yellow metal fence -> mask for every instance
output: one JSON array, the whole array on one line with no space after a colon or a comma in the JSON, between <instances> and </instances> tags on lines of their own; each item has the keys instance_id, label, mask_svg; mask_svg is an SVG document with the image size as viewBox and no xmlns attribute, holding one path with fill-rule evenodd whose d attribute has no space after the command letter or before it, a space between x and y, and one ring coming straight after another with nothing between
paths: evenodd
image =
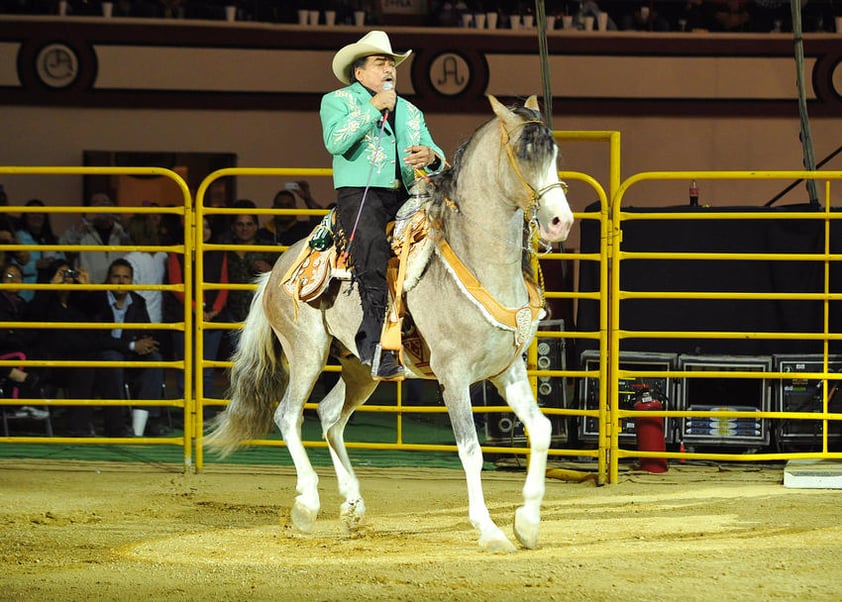
<instances>
[{"instance_id":1,"label":"yellow metal fence","mask_svg":"<svg viewBox=\"0 0 842 602\"><path fill-rule=\"evenodd\" d=\"M409 443L404 440L405 417L426 414L445 414L447 410L441 403L404 404L406 384L396 383L394 405L368 403L356 411L394 414L396 418L395 441L384 443L345 441L349 448L411 451L457 452L456 445ZM332 171L327 169L257 168L228 168L211 173L201 184L196 194L196 223L202 223L203 218L218 215L241 215L244 210L209 206L206 200L209 189L219 180L226 178L268 177L297 179L330 178ZM538 370L536 345L534 343L526 356L535 390L538 378L568 379L575 378L582 373L575 370L562 370L558 366ZM222 285L205 281L202 263L204 251L223 251L231 247L218 244L205 244L196 237L196 278L203 288L254 289L254 285ZM550 253L541 258L545 266L570 259L596 261L606 267L605 256L598 254ZM573 172L562 172L562 176L568 180L581 182L593 190L603 206L607 206L607 196L601 185L589 175ZM587 333L564 331L539 331L541 338L573 340L578 337L598 340L605 336L598 331ZM508 445L487 445L482 448L488 453L528 455L528 447L523 443ZM259 216L284 214L299 215L323 215L326 211L302 210L248 209L248 213ZM202 390L201 379L196 378L196 399L198 415L202 415L203 405L224 405L228 400L208 399ZM575 407L544 407L544 413L558 420L565 420L580 413ZM599 450L558 448L549 451L552 456L590 456L596 458L600 455ZM197 321L196 328L197 348L201 349L204 329L236 328L240 325L221 325L217 323ZM203 434L200 429L195 432L197 468L201 469L204 460L202 439ZM477 406L474 412L491 416L507 413L507 408L498 406ZM230 367L230 361L209 361L197 357L197 372L206 367ZM573 291L548 291L548 297L556 299L575 299L580 295ZM277 251L279 247L263 245L237 245L241 251ZM576 213L577 219L594 219L607 225L606 213L598 213ZM284 446L283 442L273 439L261 439L249 443L259 446ZM325 447L326 443L320 440L304 440L306 447ZM307 403L304 411L314 411L318 404ZM339 371L338 365L328 364L326 371ZM597 293L585 293L585 298L599 298ZM597 410L585 412L597 416ZM548 269L562 269L555 266Z\"/></svg>"},{"instance_id":2,"label":"yellow metal fence","mask_svg":"<svg viewBox=\"0 0 842 602\"><path fill-rule=\"evenodd\" d=\"M40 177L61 176L117 176L124 175L167 178L173 182L180 192L184 204L173 207L93 207L48 202L45 206L10 206L5 209L8 214L74 214L81 221L85 214L95 213L122 214L129 212L136 214L174 214L180 216L185 225L183 244L150 246L120 245L5 245L4 250L12 252L19 250L36 251L81 252L85 251L125 253L135 251L178 253L189 257L185 250L192 248L192 197L185 181L176 173L167 169L152 167L0 167L0 174ZM172 331L179 330L184 332L186 343L185 361L132 361L120 362L120 367L158 367L183 371L188 382L191 377L192 351L192 318L189 310L192 292L191 287L182 285L108 285L101 283L79 284L26 283L22 285L3 283L1 287L25 290L44 291L67 289L98 291L115 290L157 290L182 292L185 297L185 312L183 321L174 323L121 323L5 322L2 327L12 329L40 329L54 337L62 337L62 330L110 330L116 327L128 329ZM112 438L12 436L0 438L2 442L13 443L93 444L126 443L138 443L158 445L175 445L183 448L185 468L192 465L193 443L189 433L193 431L191 394L187 388L183 399L135 399L130 402L125 399L81 399L55 398L49 399L1 398L0 406L36 405L49 408L61 406L131 406L144 407L155 406L175 408L183 412L185 428L184 436L162 437ZM12 360L0 361L0 366L7 368L22 366L26 368L59 368L114 367L114 362L86 359L28 359L23 362ZM189 270L189 259L185 269Z\"/></svg>"},{"instance_id":3,"label":"yellow metal fence","mask_svg":"<svg viewBox=\"0 0 842 602\"><path fill-rule=\"evenodd\" d=\"M538 367L534 345L526 358L534 386L542 377L576 383L590 377L599 383L598 407L586 407L580 398L564 407L543 407L549 417L574 423L590 418L598 422L598 438L592 446L555 446L549 453L556 458L583 457L595 459L600 483L617 481L620 461L629 458L663 457L670 460L763 461L797 458L842 458L842 453L829 450L828 432L833 421L842 420L842 415L828 411L829 382L833 380L828 364L831 342L842 339L841 334L830 332L829 303L840 300L842 293L831 290L829 276L822 291L802 293L741 293L622 290L619 279L628 261L711 259L719 261L818 261L824 264L826 274L842 257L830 250L831 223L841 216L830 209L830 185L842 178L841 172L658 172L639 174L619 182L619 134L608 132L582 135L583 140L608 142L611 165L608 195L597 181L582 173L562 172L562 178L588 186L599 200L598 209L574 213L579 222L592 221L599 228L599 251L551 253L541 259L545 270L568 260L598 265L598 290L546 290L548 299L599 302L598 327L591 330L540 331L538 339L564 339L567 343L589 341L602 358L594 368ZM711 371L700 375L672 369L647 371L624 369L619 361L624 340L685 338L690 337L724 339L813 339L823 344L823 369L798 375L822 381L823 412L760 411L750 417L771 420L819 420L824 425L820 451L745 454L739 451L689 452L685 450L641 451L621 442L618 426L621 421L646 416L682 420L702 414L685 409L638 412L619 405L619 381L639 377L702 378L782 378L784 373L772 371ZM160 362L161 367L183 372L186 385L183 398L144 400L19 400L1 399L0 405L34 404L60 406L83 405L169 406L184 413L184 436L131 439L44 437L0 437L0 442L22 443L67 442L90 444L133 443L182 446L186 467L203 467L203 407L225 405L228 400L209 397L200 376L204 368L226 368L231 364L220 359L193 358L193 349L201 349L205 331L238 329L239 324L207 322L191 312L192 281L199 283L198 290L252 290L251 284L222 284L205 281L203 251L230 251L226 245L205 244L196 227L206 217L241 214L243 210L212 206L206 202L206 192L215 181L225 178L276 177L307 179L330 177L328 169L262 169L232 168L214 172L202 182L196 193L195 205L185 182L172 171L156 168L0 167L0 174L33 175L109 175L128 174L161 176L172 179L183 193L183 204L175 207L134 207L96 208L97 212L126 213L175 213L184 222L184 244L149 247L8 246L6 250L29 249L72 251L89 250L148 250L179 254L183 257L185 285L135 285L123 287L132 290L155 289L185 294L183 322L122 326L185 332L184 360ZM705 211L693 214L681 213L682 219L784 219L823 222L827 247L819 254L673 253L630 252L622 248L623 229L632 221L676 219L674 212L630 212L621 208L625 193L638 183L661 180L791 180L810 177L824 183L823 210L785 213ZM750 299L755 297L820 301L825 309L822 332L718 332L629 331L620 329L624 301L639 299ZM360 411L393 413L397 420L394 441L386 443L347 442L349 448L434 451L456 451L455 446L405 442L405 415L446 413L442 403L404 404L403 384L397 384L394 404L365 405ZM87 213L91 208L48 203L47 207L9 206L8 213ZM65 362L27 359L27 367L108 366L98 361ZM485 446L487 453L528 455L526 441L521 444ZM325 211L254 209L250 215L320 215ZM49 329L112 328L114 324L50 324ZM722 410L711 415L721 419L746 417L748 412ZM507 411L503 406L475 407L477 413L490 415ZM44 328L45 324L5 323L4 328ZM61 288L69 285L35 284L22 287L36 290ZM282 251L282 246L243 246L239 249ZM256 445L282 446L284 442L269 439L251 442ZM83 287L92 290L109 289L107 285L93 284ZM323 440L306 441L311 447L324 447ZM576 139L576 133L567 133L559 139ZM3 367L19 364L12 360L0 362ZM337 371L339 366L329 365L326 371ZM305 409L312 412L316 405L308 404ZM572 386L574 400L579 387Z\"/></svg>"},{"instance_id":4,"label":"yellow metal fence","mask_svg":"<svg viewBox=\"0 0 842 602\"><path fill-rule=\"evenodd\" d=\"M609 436L609 482L617 481L620 460L629 457L650 458L657 457L679 462L692 460L765 462L798 459L842 458L842 452L829 450L828 433L840 426L831 422L842 419L842 414L829 412L828 405L832 397L831 384L836 377L829 368L830 344L842 337L830 327L831 302L842 300L842 292L832 290L830 275L832 263L842 261L842 254L832 250L832 223L842 218L842 214L833 210L831 199L831 184L842 180L842 172L776 171L772 172L724 171L690 172L641 172L621 184L612 203L611 230L615 235L611 264L610 290L604 298L610 306L610 328L607 376L601 399L612 419L603 424ZM732 408L727 403L715 404L723 407L694 411L687 408L659 411L637 411L619 406L618 384L620 380L645 377L684 379L753 379L770 385L780 379L818 380L822 411L810 412L785 411L771 403L754 411ZM620 442L618 426L622 420L656 416L681 421L708 419L713 425L735 424L730 419L821 422L820 449L813 451L789 451L763 453L749 445L692 453L682 449L662 451L624 449ZM733 331L693 330L629 330L620 327L624 316L624 305L632 300L669 300L744 301L748 300L809 301L821 303L821 329L809 332L737 330ZM630 223L642 220L650 221L677 220L719 220L746 223L750 221L781 220L800 223L817 222L823 226L823 249L819 252L807 252L794 241L789 252L725 252L721 250L723 241L712 241L713 251L675 252L627 251L623 249L622 237ZM622 344L631 340L656 342L670 339L703 340L813 341L821 346L819 371L807 369L783 371L744 365L742 370L733 370L724 365L717 369L697 371L674 369L625 371L621 366ZM787 182L802 179L823 183L823 194L817 206L802 210L766 211L717 209L708 207L700 211L645 211L630 211L623 208L624 195L637 184L654 181L775 180ZM820 291L728 291L695 289L691 291L652 290L640 283L632 290L621 286L621 278L630 261L652 266L655 262L656 261L784 262L821 263L823 272ZM738 355L734 364L741 363Z\"/></svg>"}]
</instances>

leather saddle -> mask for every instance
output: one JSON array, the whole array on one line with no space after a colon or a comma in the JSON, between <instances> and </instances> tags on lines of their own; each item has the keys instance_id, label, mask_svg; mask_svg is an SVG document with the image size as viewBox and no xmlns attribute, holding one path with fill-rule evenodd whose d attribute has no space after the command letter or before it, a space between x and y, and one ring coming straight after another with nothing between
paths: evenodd
<instances>
[{"instance_id":1,"label":"leather saddle","mask_svg":"<svg viewBox=\"0 0 842 602\"><path fill-rule=\"evenodd\" d=\"M404 292L414 284L432 253L430 238L429 195L419 194L411 196L398 213L395 221L389 224L387 231L393 253L387 267L387 282L390 293L390 299L380 343L383 349L396 351L400 362L404 366L403 351L411 354L416 372L429 376L426 345L409 322L404 330L405 306L403 302ZM333 209L312 232L282 280L284 291L297 302L313 303L323 295L333 280L352 280L352 271L347 264L337 242L343 240Z\"/></svg>"}]
</instances>

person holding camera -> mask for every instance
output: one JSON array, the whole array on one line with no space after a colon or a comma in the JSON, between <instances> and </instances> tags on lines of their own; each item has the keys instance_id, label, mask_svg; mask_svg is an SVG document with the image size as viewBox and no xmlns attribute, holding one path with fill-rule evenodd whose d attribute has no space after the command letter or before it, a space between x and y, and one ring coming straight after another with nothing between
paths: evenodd
<instances>
[{"instance_id":1,"label":"person holding camera","mask_svg":"<svg viewBox=\"0 0 842 602\"><path fill-rule=\"evenodd\" d=\"M76 284L91 284L88 272L85 268L73 269L64 258L53 261L49 283L70 285L62 289L37 291L30 306L32 319L44 323L45 327L41 332L41 350L46 359L57 361L85 361L96 360L100 347L97 331L82 329L51 329L46 325L50 323L85 323L91 320L86 308L90 292L70 286ZM51 369L48 378L49 386L63 388L67 399L93 399L94 393L95 367L59 367ZM94 435L93 418L94 407L90 406L69 406L64 414L66 435L77 437L90 437Z\"/></svg>"},{"instance_id":2,"label":"person holding camera","mask_svg":"<svg viewBox=\"0 0 842 602\"><path fill-rule=\"evenodd\" d=\"M113 361L113 367L78 367L53 369L49 383L65 389L67 399L93 399L98 395L105 399L125 399L124 383L136 384L139 399L160 399L164 372L161 367L138 368L124 368L122 362L139 360L161 361L157 341L143 330L113 329L47 329L43 331L43 353L50 360ZM43 322L84 323L92 322L141 323L150 322L144 299L136 292L125 290L90 291L71 286L75 284L91 285L91 276L86 268L73 269L66 260L57 260L50 283L69 285L59 290L38 291L32 303L32 318ZM71 406L67 413L66 427L69 435L85 437L95 436L93 405ZM109 437L130 437L135 434L129 425L125 406L106 406L103 410L104 434ZM126 261L118 258L108 267L107 282L117 285L132 284L132 266ZM160 408L148 408L153 419L160 414ZM158 427L152 424L150 431Z\"/></svg>"}]
</instances>

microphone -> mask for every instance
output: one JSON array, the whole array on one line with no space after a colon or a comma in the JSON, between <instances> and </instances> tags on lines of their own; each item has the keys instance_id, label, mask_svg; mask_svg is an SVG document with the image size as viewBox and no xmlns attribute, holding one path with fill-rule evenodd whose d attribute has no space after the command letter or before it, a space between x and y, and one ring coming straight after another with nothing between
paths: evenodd
<instances>
[{"instance_id":1,"label":"microphone","mask_svg":"<svg viewBox=\"0 0 842 602\"><path fill-rule=\"evenodd\" d=\"M394 87L393 81L390 80L383 83L383 89L384 91L388 90L392 90ZM385 123L389 117L390 110L388 108L384 110L382 119L381 120L381 128Z\"/></svg>"}]
</instances>

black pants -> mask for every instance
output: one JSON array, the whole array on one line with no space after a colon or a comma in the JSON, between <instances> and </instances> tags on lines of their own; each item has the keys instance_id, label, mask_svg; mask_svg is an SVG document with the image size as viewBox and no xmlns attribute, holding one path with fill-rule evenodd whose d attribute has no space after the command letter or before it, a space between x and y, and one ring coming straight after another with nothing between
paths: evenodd
<instances>
[{"instance_id":1,"label":"black pants","mask_svg":"<svg viewBox=\"0 0 842 602\"><path fill-rule=\"evenodd\" d=\"M152 361L161 361L162 357L159 352L154 352L144 356L140 356L132 353L126 354L116 350L103 350L100 359L115 362L115 368L97 368L96 386L103 399L125 399L124 383L136 387L135 395L137 399L161 399L164 368L156 367L122 368L118 362L143 360ZM127 419L126 408L122 406L107 406L104 413L106 435L113 436L125 430ZM160 418L162 408L153 406L143 406L149 413L150 418Z\"/></svg>"},{"instance_id":2,"label":"black pants","mask_svg":"<svg viewBox=\"0 0 842 602\"><path fill-rule=\"evenodd\" d=\"M409 196L403 189L396 190L379 188L369 188L360 214L360 205L363 200L364 188L344 187L338 189L337 210L340 223L350 244L350 262L359 288L363 313L363 319L356 336L356 342L361 361L367 362L371 360L375 346L379 342L387 304L386 266L391 252L386 236L386 225L395 218L398 210Z\"/></svg>"}]
</instances>

